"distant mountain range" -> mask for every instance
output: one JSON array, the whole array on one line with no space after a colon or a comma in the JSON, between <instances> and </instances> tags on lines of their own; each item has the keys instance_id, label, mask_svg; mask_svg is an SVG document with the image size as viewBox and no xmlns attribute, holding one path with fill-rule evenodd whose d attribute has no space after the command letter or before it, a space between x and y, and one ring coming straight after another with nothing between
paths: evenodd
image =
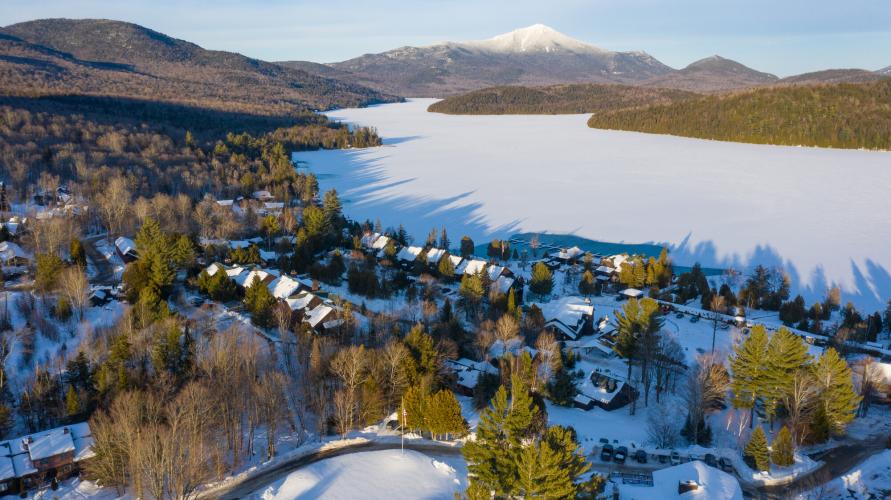
<instances>
[{"instance_id":1,"label":"distant mountain range","mask_svg":"<svg viewBox=\"0 0 891 500\"><path fill-rule=\"evenodd\" d=\"M885 75L891 75L891 67L875 72L863 70L830 70L781 79L774 75L758 71L726 58L715 56L697 61L682 69L676 70L664 64L645 52L612 52L574 39L540 23L481 41L445 42L423 47L404 47L377 54L368 54L341 62L323 64L294 61L278 63L285 66L374 88L384 92L411 97L445 97L490 87L514 85L533 86L578 83L612 83L676 89L698 92L717 92L776 84L863 82Z\"/></svg>"},{"instance_id":2,"label":"distant mountain range","mask_svg":"<svg viewBox=\"0 0 891 500\"><path fill-rule=\"evenodd\" d=\"M16 24L0 29L0 94L23 96L65 95L73 94L132 98L207 107L229 111L279 115L318 109L394 101L400 98L356 84L322 76L315 72L294 69L228 52L206 50L192 43L170 37L135 24L105 20L44 19Z\"/></svg>"}]
</instances>

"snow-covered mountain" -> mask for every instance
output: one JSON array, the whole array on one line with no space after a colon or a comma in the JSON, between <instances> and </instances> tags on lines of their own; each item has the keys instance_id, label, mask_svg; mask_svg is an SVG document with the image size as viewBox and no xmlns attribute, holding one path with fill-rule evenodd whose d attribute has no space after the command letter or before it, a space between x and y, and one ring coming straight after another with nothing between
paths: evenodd
<instances>
[{"instance_id":1,"label":"snow-covered mountain","mask_svg":"<svg viewBox=\"0 0 891 500\"><path fill-rule=\"evenodd\" d=\"M778 81L778 77L772 74L760 72L735 61L715 55L694 62L680 70L667 73L656 77L644 83L648 86L670 88L694 91L717 91L744 88L773 83Z\"/></svg>"},{"instance_id":2,"label":"snow-covered mountain","mask_svg":"<svg viewBox=\"0 0 891 500\"><path fill-rule=\"evenodd\" d=\"M544 25L537 24L485 40L458 42L445 42L423 47L403 47L378 54L369 54L327 66L352 74L354 83L362 82L374 88L387 89L399 95L408 96L440 97L498 85L539 85L594 82L607 83L637 83L674 70L644 52L615 52L603 49L572 38ZM283 65L300 65L296 62Z\"/></svg>"},{"instance_id":3,"label":"snow-covered mountain","mask_svg":"<svg viewBox=\"0 0 891 500\"><path fill-rule=\"evenodd\" d=\"M877 73L884 75L891 75L891 66L889 66L887 67L877 71Z\"/></svg>"}]
</instances>

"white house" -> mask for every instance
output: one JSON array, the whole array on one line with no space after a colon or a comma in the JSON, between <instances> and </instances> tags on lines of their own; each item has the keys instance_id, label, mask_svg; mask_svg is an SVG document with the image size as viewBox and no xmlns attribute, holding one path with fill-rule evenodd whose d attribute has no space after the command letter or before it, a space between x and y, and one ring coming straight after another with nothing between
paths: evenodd
<instances>
[{"instance_id":1,"label":"white house","mask_svg":"<svg viewBox=\"0 0 891 500\"><path fill-rule=\"evenodd\" d=\"M447 251L443 249L432 248L427 251L426 260L428 264L433 266L438 265L439 262L446 253Z\"/></svg>"},{"instance_id":2,"label":"white house","mask_svg":"<svg viewBox=\"0 0 891 500\"><path fill-rule=\"evenodd\" d=\"M576 296L567 296L550 302L535 304L541 309L545 322L545 328L551 330L559 338L570 340L576 340L581 336L593 331L593 321L594 307L589 300Z\"/></svg>"},{"instance_id":3,"label":"white house","mask_svg":"<svg viewBox=\"0 0 891 500\"><path fill-rule=\"evenodd\" d=\"M275 279L268 284L268 287L272 295L278 299L284 300L290 297L300 289L301 283L285 275L283 275Z\"/></svg>"},{"instance_id":4,"label":"white house","mask_svg":"<svg viewBox=\"0 0 891 500\"><path fill-rule=\"evenodd\" d=\"M400 249L396 256L397 260L404 263L411 263L416 260L423 250L423 248L414 246L408 246Z\"/></svg>"},{"instance_id":5,"label":"white house","mask_svg":"<svg viewBox=\"0 0 891 500\"><path fill-rule=\"evenodd\" d=\"M486 261L482 260L475 260L465 260L456 270L456 275L465 275L463 274L472 275L484 271L487 265Z\"/></svg>"},{"instance_id":6,"label":"white house","mask_svg":"<svg viewBox=\"0 0 891 500\"><path fill-rule=\"evenodd\" d=\"M14 242L7 241L3 242L0 242L0 260L3 264L10 265L29 265L32 260L32 256L18 245Z\"/></svg>"},{"instance_id":7,"label":"white house","mask_svg":"<svg viewBox=\"0 0 891 500\"><path fill-rule=\"evenodd\" d=\"M121 236L115 240L115 248L118 254L124 262L130 262L136 260L138 256L136 245L131 239Z\"/></svg>"}]
</instances>

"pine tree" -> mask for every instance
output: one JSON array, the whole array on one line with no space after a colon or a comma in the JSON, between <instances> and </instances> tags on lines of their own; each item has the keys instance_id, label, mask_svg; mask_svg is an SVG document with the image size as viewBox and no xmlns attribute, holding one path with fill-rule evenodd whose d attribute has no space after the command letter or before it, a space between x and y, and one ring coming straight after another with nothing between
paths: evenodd
<instances>
[{"instance_id":1,"label":"pine tree","mask_svg":"<svg viewBox=\"0 0 891 500\"><path fill-rule=\"evenodd\" d=\"M830 347L826 350L813 367L813 371L816 382L820 390L820 407L826 419L830 433L837 435L843 434L848 423L852 421L861 398L855 392L850 368L845 360L839 356L836 350Z\"/></svg>"},{"instance_id":2,"label":"pine tree","mask_svg":"<svg viewBox=\"0 0 891 500\"><path fill-rule=\"evenodd\" d=\"M276 301L266 285L262 281L259 276L255 275L250 285L246 290L244 300L246 307L251 314L252 321L259 326L264 327L268 327L271 323L271 316L272 308Z\"/></svg>"},{"instance_id":3,"label":"pine tree","mask_svg":"<svg viewBox=\"0 0 891 500\"><path fill-rule=\"evenodd\" d=\"M333 188L325 193L323 199L323 210L325 225L328 230L335 230L339 228L341 217L342 219L342 205L340 201L336 190Z\"/></svg>"},{"instance_id":4,"label":"pine tree","mask_svg":"<svg viewBox=\"0 0 891 500\"><path fill-rule=\"evenodd\" d=\"M764 326L758 325L753 327L748 337L740 344L736 346L730 360L732 376L731 386L733 393L733 407L753 410L757 399L762 396L766 386L764 367L767 359L768 338ZM749 425L753 425L753 418Z\"/></svg>"},{"instance_id":5,"label":"pine tree","mask_svg":"<svg viewBox=\"0 0 891 500\"><path fill-rule=\"evenodd\" d=\"M782 327L772 336L768 344L763 374L765 385L762 395L765 404L765 408L768 418L772 420L776 413L777 406L790 391L796 371L809 363L810 359L806 345L802 339L784 327Z\"/></svg>"},{"instance_id":6,"label":"pine tree","mask_svg":"<svg viewBox=\"0 0 891 500\"><path fill-rule=\"evenodd\" d=\"M172 259L179 269L189 269L195 262L195 250L191 240L185 235L180 235L176 242L172 252Z\"/></svg>"},{"instance_id":7,"label":"pine tree","mask_svg":"<svg viewBox=\"0 0 891 500\"><path fill-rule=\"evenodd\" d=\"M794 447L791 434L786 426L783 426L776 435L772 444L771 459L775 465L783 467L793 465L794 461Z\"/></svg>"},{"instance_id":8,"label":"pine tree","mask_svg":"<svg viewBox=\"0 0 891 500\"><path fill-rule=\"evenodd\" d=\"M458 437L463 436L467 430L467 425L461 413L461 407L454 394L451 390L443 389L427 398L426 405L426 411L424 417L427 429L432 433L434 437L444 435Z\"/></svg>"},{"instance_id":9,"label":"pine tree","mask_svg":"<svg viewBox=\"0 0 891 500\"><path fill-rule=\"evenodd\" d=\"M539 295L546 295L551 293L554 284L552 274L549 268L540 261L533 266L532 274L529 286L531 291Z\"/></svg>"},{"instance_id":10,"label":"pine tree","mask_svg":"<svg viewBox=\"0 0 891 500\"><path fill-rule=\"evenodd\" d=\"M579 283L579 293L583 295L588 296L595 293L595 279L593 275L590 270L586 270L583 274L581 279Z\"/></svg>"},{"instance_id":11,"label":"pine tree","mask_svg":"<svg viewBox=\"0 0 891 500\"><path fill-rule=\"evenodd\" d=\"M770 458L767 439L762 427L757 425L752 433L749 441L744 450L744 455L750 467L758 471L768 471L770 466Z\"/></svg>"},{"instance_id":12,"label":"pine tree","mask_svg":"<svg viewBox=\"0 0 891 500\"><path fill-rule=\"evenodd\" d=\"M424 429L426 425L425 422L426 404L427 395L423 388L419 385L412 385L404 392L402 400L402 411L404 411L404 417L400 414L400 422L404 429L415 431Z\"/></svg>"},{"instance_id":13,"label":"pine tree","mask_svg":"<svg viewBox=\"0 0 891 500\"><path fill-rule=\"evenodd\" d=\"M85 251L82 242L77 238L72 238L69 247L69 253L72 263L73 263L85 269L87 263L86 258Z\"/></svg>"},{"instance_id":14,"label":"pine tree","mask_svg":"<svg viewBox=\"0 0 891 500\"><path fill-rule=\"evenodd\" d=\"M82 409L80 401L77 392L73 386L69 384L65 399L66 409L66 413L69 418L73 418L77 416L81 413Z\"/></svg>"},{"instance_id":15,"label":"pine tree","mask_svg":"<svg viewBox=\"0 0 891 500\"><path fill-rule=\"evenodd\" d=\"M439 248L448 251L449 249L450 243L445 226L443 226L441 230L439 244Z\"/></svg>"},{"instance_id":16,"label":"pine tree","mask_svg":"<svg viewBox=\"0 0 891 500\"><path fill-rule=\"evenodd\" d=\"M505 386L500 386L491 402L490 406L481 412L475 440L467 442L462 449L462 453L467 462L471 486L480 490L488 495L493 492L496 496L508 496L513 490L516 472L516 462L511 455L508 441L509 437L506 422L512 410Z\"/></svg>"},{"instance_id":17,"label":"pine tree","mask_svg":"<svg viewBox=\"0 0 891 500\"><path fill-rule=\"evenodd\" d=\"M455 268L447 252L440 259L438 266L438 271L441 278L448 279L453 279L455 272Z\"/></svg>"},{"instance_id":18,"label":"pine tree","mask_svg":"<svg viewBox=\"0 0 891 500\"><path fill-rule=\"evenodd\" d=\"M475 246L473 240L467 236L463 236L461 240L460 247L460 253L463 258L467 258L472 255L473 255Z\"/></svg>"}]
</instances>

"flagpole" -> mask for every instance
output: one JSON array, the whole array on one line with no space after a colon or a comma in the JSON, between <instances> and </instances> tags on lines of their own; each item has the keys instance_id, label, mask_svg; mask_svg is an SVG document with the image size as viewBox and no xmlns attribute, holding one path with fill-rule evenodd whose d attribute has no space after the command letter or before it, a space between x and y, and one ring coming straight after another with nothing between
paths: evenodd
<instances>
[{"instance_id":1,"label":"flagpole","mask_svg":"<svg viewBox=\"0 0 891 500\"><path fill-rule=\"evenodd\" d=\"M401 399L402 422L400 426L401 436L401 454L405 455L404 454L404 427L406 420L406 413L404 405L404 395Z\"/></svg>"}]
</instances>

